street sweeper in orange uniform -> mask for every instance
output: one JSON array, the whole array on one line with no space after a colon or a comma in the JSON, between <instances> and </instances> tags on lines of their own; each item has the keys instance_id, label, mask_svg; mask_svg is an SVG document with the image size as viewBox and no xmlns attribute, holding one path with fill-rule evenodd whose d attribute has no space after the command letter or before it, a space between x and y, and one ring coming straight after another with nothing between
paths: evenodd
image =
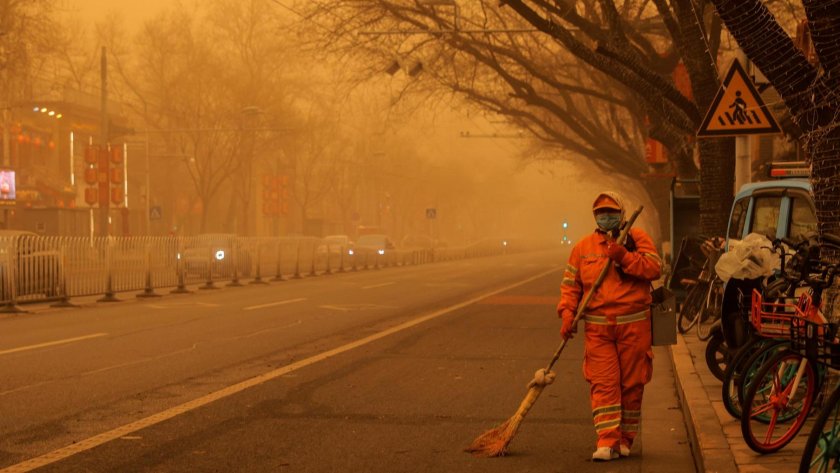
<instances>
[{"instance_id":1,"label":"street sweeper in orange uniform","mask_svg":"<svg viewBox=\"0 0 840 473\"><path fill-rule=\"evenodd\" d=\"M563 322L561 336L568 341L578 331L574 319L583 294L588 293L605 264L610 266L602 284L593 295L584 312L585 334L584 377L590 385L590 399L595 428L598 438L593 460L606 461L629 455L634 441L640 429L642 398L645 384L650 381L652 373L651 328L650 321L651 281L658 279L661 273L661 262L651 237L638 227L631 227L624 245L614 243L625 218L621 196L612 192L604 192L598 195L593 205L593 211L597 226L595 232L585 237L573 247L561 285L561 297L557 310Z\"/></svg>"}]
</instances>

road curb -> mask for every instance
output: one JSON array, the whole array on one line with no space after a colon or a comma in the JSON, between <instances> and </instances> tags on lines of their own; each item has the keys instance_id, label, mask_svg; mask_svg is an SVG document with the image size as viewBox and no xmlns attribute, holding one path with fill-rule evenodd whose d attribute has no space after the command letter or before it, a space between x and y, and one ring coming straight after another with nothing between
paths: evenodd
<instances>
[{"instance_id":1,"label":"road curb","mask_svg":"<svg viewBox=\"0 0 840 473\"><path fill-rule=\"evenodd\" d=\"M695 367L694 362L682 336L678 335L676 344L669 347L678 394L690 440L696 468L698 472L717 473L738 473L734 457L714 409Z\"/></svg>"}]
</instances>

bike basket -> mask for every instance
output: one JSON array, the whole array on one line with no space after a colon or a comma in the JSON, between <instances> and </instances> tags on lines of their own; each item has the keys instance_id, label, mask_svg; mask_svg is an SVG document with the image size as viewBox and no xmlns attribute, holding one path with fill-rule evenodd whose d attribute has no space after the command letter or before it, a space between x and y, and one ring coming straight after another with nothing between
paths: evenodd
<instances>
[{"instance_id":1,"label":"bike basket","mask_svg":"<svg viewBox=\"0 0 840 473\"><path fill-rule=\"evenodd\" d=\"M810 305L811 301L809 294L804 294L797 299L790 298L782 299L778 302L766 302L759 291L754 289L752 295L750 320L758 335L768 338L789 338L791 331L791 319L804 317Z\"/></svg>"},{"instance_id":2,"label":"bike basket","mask_svg":"<svg viewBox=\"0 0 840 473\"><path fill-rule=\"evenodd\" d=\"M807 358L818 362L834 369L840 369L840 341L837 337L838 326L834 324L826 324L818 323L798 318L792 319L790 334L791 348Z\"/></svg>"}]
</instances>

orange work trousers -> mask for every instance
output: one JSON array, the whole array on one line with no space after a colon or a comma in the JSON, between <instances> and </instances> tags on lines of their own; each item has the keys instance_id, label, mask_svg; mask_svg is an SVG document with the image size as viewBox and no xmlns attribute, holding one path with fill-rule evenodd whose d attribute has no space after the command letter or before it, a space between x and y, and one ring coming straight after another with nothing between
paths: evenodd
<instances>
[{"instance_id":1,"label":"orange work trousers","mask_svg":"<svg viewBox=\"0 0 840 473\"><path fill-rule=\"evenodd\" d=\"M586 316L585 337L585 354L583 368L585 378L590 385L590 398L595 427L598 436L597 447L612 447L617 452L620 444L630 447L640 430L642 402L644 387L651 379L652 371L651 328L649 314L640 313L627 316Z\"/></svg>"}]
</instances>

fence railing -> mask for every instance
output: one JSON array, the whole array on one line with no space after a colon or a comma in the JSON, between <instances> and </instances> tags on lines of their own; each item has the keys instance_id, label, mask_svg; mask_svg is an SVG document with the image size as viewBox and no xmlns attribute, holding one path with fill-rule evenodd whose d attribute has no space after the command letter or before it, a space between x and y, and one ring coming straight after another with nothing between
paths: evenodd
<instances>
[{"instance_id":1,"label":"fence railing","mask_svg":"<svg viewBox=\"0 0 840 473\"><path fill-rule=\"evenodd\" d=\"M231 287L245 282L256 284L345 272L414 265L538 249L549 246L541 242L488 239L463 247L424 249L381 249L350 248L328 244L319 238L299 237L241 237L229 235L213 235L189 237L48 237L23 234L14 236L0 236L0 312L15 312L19 303L52 301L57 306L68 306L73 297L101 295L100 302L117 301L116 293L142 291L137 297L156 297L158 289L171 288L172 293L189 292L189 285L204 290L217 289L222 282Z\"/></svg>"}]
</instances>

